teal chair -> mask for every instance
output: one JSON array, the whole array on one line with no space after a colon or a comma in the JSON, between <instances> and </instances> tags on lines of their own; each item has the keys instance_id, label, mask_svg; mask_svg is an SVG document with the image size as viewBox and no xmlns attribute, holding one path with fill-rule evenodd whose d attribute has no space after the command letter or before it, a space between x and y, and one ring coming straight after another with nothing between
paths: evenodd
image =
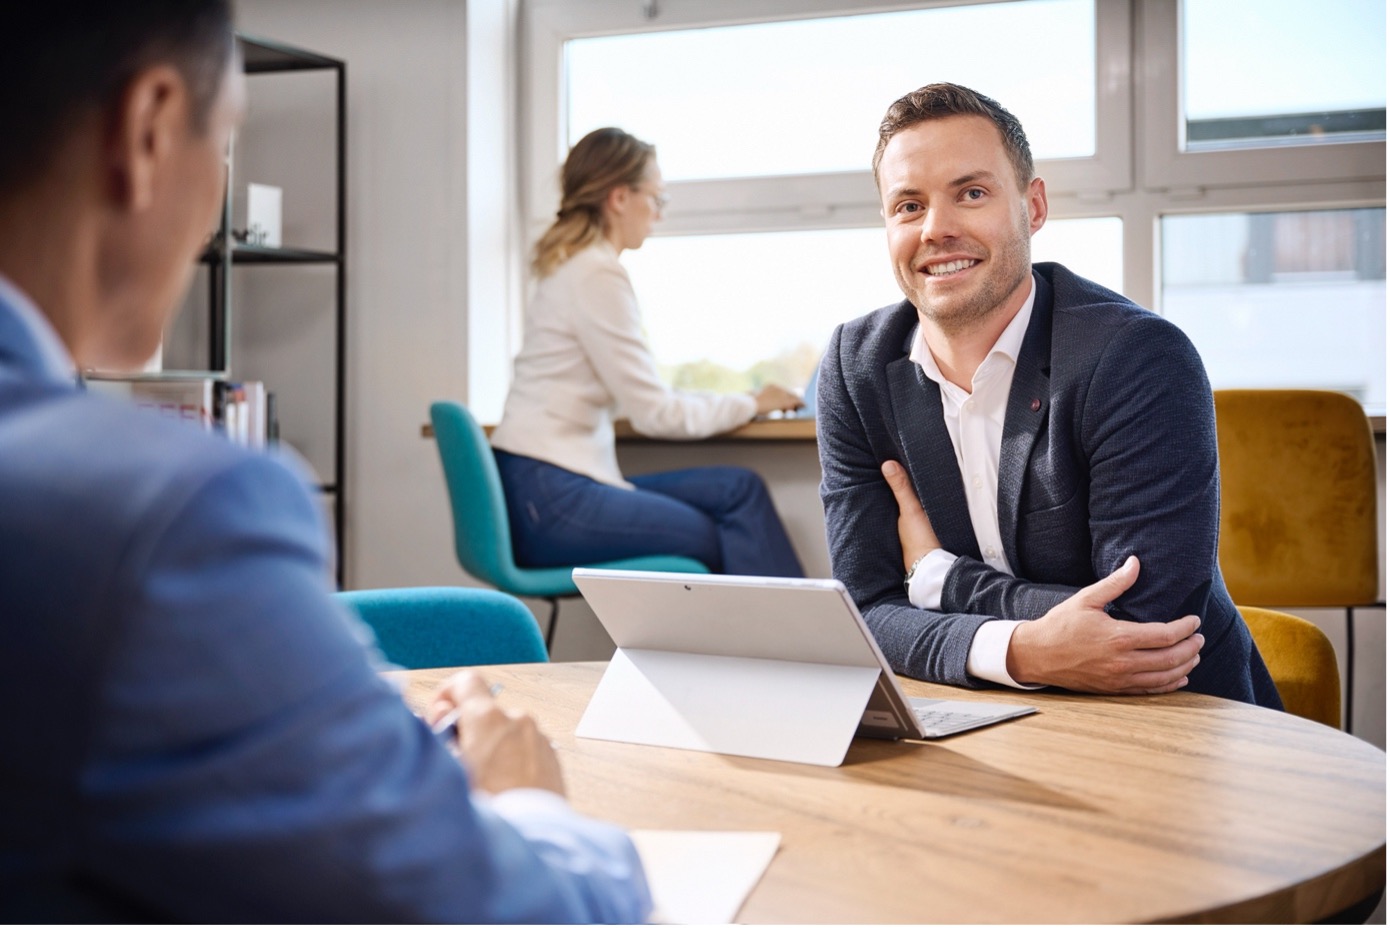
<instances>
[{"instance_id":1,"label":"teal chair","mask_svg":"<svg viewBox=\"0 0 1390 928\"><path fill-rule=\"evenodd\" d=\"M354 591L334 594L336 598L350 606L375 633L378 645L388 661L408 669L421 669L492 664L547 662L548 654L530 610L513 596L491 590L450 587L427 587Z\"/></svg>"},{"instance_id":2,"label":"teal chair","mask_svg":"<svg viewBox=\"0 0 1390 928\"><path fill-rule=\"evenodd\" d=\"M551 608L545 639L547 650L552 646L560 599L579 595L570 573L577 566L633 570L708 573L706 566L696 560L671 554L548 568L522 568L515 563L505 498L492 450L482 430L468 410L458 403L442 401L431 404L430 414L452 508L457 560L467 573L512 595L541 598L550 602Z\"/></svg>"}]
</instances>

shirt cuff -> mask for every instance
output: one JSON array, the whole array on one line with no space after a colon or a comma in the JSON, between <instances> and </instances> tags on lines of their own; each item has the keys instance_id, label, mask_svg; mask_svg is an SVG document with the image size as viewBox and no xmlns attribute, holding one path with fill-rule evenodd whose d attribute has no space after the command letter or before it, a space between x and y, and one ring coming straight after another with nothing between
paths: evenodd
<instances>
[{"instance_id":1,"label":"shirt cuff","mask_svg":"<svg viewBox=\"0 0 1390 928\"><path fill-rule=\"evenodd\" d=\"M917 608L939 611L946 577L957 557L946 550L938 548L926 555L918 564L916 570L908 584L908 594L910 603Z\"/></svg>"},{"instance_id":2,"label":"shirt cuff","mask_svg":"<svg viewBox=\"0 0 1390 928\"><path fill-rule=\"evenodd\" d=\"M1013 633L1021 622L1009 620L992 620L981 624L973 638L967 660L966 671L973 677L1013 688L1028 690L1042 689L1043 685L1029 685L1016 682L1008 673L1006 662L1008 647Z\"/></svg>"},{"instance_id":3,"label":"shirt cuff","mask_svg":"<svg viewBox=\"0 0 1390 928\"><path fill-rule=\"evenodd\" d=\"M574 891L585 899L582 912L575 916L590 921L630 924L643 923L651 914L653 905L643 866L636 849L626 832L614 825L579 815L560 794L536 788L517 788L490 796L475 790L472 795L474 803L511 825L551 867L568 875Z\"/></svg>"},{"instance_id":4,"label":"shirt cuff","mask_svg":"<svg viewBox=\"0 0 1390 928\"><path fill-rule=\"evenodd\" d=\"M568 818L576 815L565 798L549 790L534 788L515 788L496 794L474 793L474 800L487 804L502 817L510 819L523 819L529 817L543 817Z\"/></svg>"}]
</instances>

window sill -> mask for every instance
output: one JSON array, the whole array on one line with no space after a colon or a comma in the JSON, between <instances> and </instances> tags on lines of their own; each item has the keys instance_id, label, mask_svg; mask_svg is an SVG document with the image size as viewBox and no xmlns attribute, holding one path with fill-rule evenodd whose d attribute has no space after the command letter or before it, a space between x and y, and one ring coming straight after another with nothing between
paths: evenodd
<instances>
[{"instance_id":1,"label":"window sill","mask_svg":"<svg viewBox=\"0 0 1390 928\"><path fill-rule=\"evenodd\" d=\"M814 442L816 438L815 421L809 417L796 419L762 420L751 422L729 432L711 437L702 441L803 441ZM615 435L619 441L637 443L663 443L668 441L638 434L627 420L616 420L615 425ZM430 422L421 425L421 438L431 439L435 436ZM489 437L494 429L494 425L484 425L483 430Z\"/></svg>"}]
</instances>

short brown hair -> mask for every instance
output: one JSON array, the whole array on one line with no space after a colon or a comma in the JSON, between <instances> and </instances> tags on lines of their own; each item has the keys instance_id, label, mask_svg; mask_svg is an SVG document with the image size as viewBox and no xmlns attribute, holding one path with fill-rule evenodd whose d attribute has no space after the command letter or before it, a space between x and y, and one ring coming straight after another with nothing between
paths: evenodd
<instances>
[{"instance_id":1,"label":"short brown hair","mask_svg":"<svg viewBox=\"0 0 1390 928\"><path fill-rule=\"evenodd\" d=\"M888 109L879 127L879 138L872 163L874 177L877 184L879 167L884 151L891 138L901 131L922 122L959 115L977 115L989 119L998 129L1010 161L1014 168L1021 188L1025 190L1035 175L1033 159L1026 135L1018 119L993 99L963 86L950 83L937 83L924 86L896 100Z\"/></svg>"},{"instance_id":2,"label":"short brown hair","mask_svg":"<svg viewBox=\"0 0 1390 928\"><path fill-rule=\"evenodd\" d=\"M0 125L5 129L5 143L0 148L0 191L11 192L34 177L61 142L78 112L111 109L136 73L156 62L168 62L177 67L190 89L193 129L203 132L233 52L232 0L140 0L136 3L107 0L41 0L35 3L17 3L5 15L6 47L0 58Z\"/></svg>"}]
</instances>

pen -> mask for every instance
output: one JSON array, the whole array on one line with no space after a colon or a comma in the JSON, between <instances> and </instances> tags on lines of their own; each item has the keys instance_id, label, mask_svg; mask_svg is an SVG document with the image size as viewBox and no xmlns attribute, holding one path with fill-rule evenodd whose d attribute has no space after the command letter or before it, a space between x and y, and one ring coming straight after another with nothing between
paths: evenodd
<instances>
[{"instance_id":1,"label":"pen","mask_svg":"<svg viewBox=\"0 0 1390 928\"><path fill-rule=\"evenodd\" d=\"M431 729L434 734L442 737L451 743L455 740L457 733L457 724L461 714L462 706L456 706L432 725ZM494 683L489 686L489 692L494 696L498 695L503 689L502 684Z\"/></svg>"}]
</instances>

